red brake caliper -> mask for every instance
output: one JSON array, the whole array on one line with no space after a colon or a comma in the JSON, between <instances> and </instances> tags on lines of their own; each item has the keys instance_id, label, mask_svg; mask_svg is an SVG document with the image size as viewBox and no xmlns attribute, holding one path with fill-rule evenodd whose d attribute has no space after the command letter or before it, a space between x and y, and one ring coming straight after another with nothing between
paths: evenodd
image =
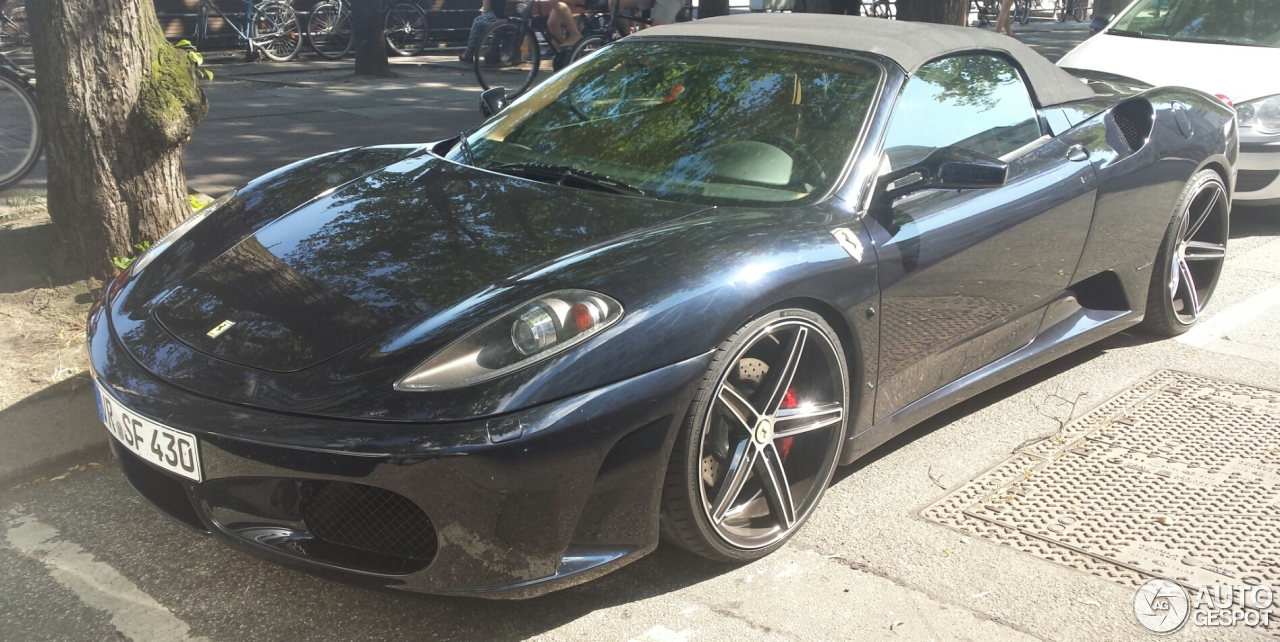
<instances>
[{"instance_id":1,"label":"red brake caliper","mask_svg":"<svg viewBox=\"0 0 1280 642\"><path fill-rule=\"evenodd\" d=\"M795 437L785 437L776 440L775 444L782 460L784 464L787 458ZM783 399L780 404L779 409L793 409L799 405L795 388L789 388L786 392Z\"/></svg>"}]
</instances>

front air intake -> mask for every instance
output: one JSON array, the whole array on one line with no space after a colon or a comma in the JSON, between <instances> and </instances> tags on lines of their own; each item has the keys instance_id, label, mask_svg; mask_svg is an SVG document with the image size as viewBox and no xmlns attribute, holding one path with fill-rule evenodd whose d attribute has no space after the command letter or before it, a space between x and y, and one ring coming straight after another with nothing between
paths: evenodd
<instances>
[{"instance_id":1,"label":"front air intake","mask_svg":"<svg viewBox=\"0 0 1280 642\"><path fill-rule=\"evenodd\" d=\"M428 562L433 559L437 548L437 535L432 522L416 504L404 496L388 490L366 485L331 481L316 482L304 502L302 517L307 527L315 537L327 542L393 557Z\"/></svg>"},{"instance_id":2,"label":"front air intake","mask_svg":"<svg viewBox=\"0 0 1280 642\"><path fill-rule=\"evenodd\" d=\"M1154 121L1154 111L1152 105L1147 100L1136 99L1123 102L1112 109L1110 116L1120 134L1127 149L1118 149L1118 151L1130 153L1136 152L1145 145L1151 134ZM1115 141L1110 141L1114 147L1119 147Z\"/></svg>"}]
</instances>

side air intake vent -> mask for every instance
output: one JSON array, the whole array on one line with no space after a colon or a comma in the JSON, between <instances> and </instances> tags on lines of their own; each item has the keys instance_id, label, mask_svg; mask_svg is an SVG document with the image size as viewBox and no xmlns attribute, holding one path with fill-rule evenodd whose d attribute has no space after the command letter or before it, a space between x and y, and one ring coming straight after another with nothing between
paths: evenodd
<instances>
[{"instance_id":1,"label":"side air intake vent","mask_svg":"<svg viewBox=\"0 0 1280 642\"><path fill-rule=\"evenodd\" d=\"M1121 141L1108 140L1119 152L1133 153L1140 149L1148 140L1152 131L1154 119L1154 111L1152 106L1147 100L1136 99L1121 103L1112 109L1110 116L1120 135Z\"/></svg>"},{"instance_id":2,"label":"side air intake vent","mask_svg":"<svg viewBox=\"0 0 1280 642\"><path fill-rule=\"evenodd\" d=\"M394 557L430 562L434 557L437 545L436 531L424 512L408 498L391 491L366 485L330 481L317 483L312 494L303 505L303 518L310 531L317 537L328 542Z\"/></svg>"}]
</instances>

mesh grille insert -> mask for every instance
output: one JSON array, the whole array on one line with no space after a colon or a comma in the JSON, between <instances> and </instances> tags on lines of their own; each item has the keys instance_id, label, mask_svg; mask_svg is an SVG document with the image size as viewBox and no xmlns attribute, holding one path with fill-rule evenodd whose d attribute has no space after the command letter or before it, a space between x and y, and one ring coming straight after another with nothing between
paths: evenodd
<instances>
[{"instance_id":1,"label":"mesh grille insert","mask_svg":"<svg viewBox=\"0 0 1280 642\"><path fill-rule=\"evenodd\" d=\"M308 528L317 538L331 543L397 557L429 561L433 558L437 547L437 538L434 526L422 510L409 499L392 491L360 484L327 481L316 483L304 507L303 518Z\"/></svg>"},{"instance_id":2,"label":"mesh grille insert","mask_svg":"<svg viewBox=\"0 0 1280 642\"><path fill-rule=\"evenodd\" d=\"M1153 124L1153 110L1151 104L1144 100L1131 100L1116 106L1111 113L1113 118L1131 152L1137 151L1144 145L1151 132Z\"/></svg>"}]
</instances>

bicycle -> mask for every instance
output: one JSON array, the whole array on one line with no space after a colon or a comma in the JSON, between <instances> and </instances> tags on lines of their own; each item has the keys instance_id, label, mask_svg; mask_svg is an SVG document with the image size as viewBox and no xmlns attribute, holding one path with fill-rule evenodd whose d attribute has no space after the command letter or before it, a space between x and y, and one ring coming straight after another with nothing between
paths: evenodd
<instances>
[{"instance_id":1,"label":"bicycle","mask_svg":"<svg viewBox=\"0 0 1280 642\"><path fill-rule=\"evenodd\" d=\"M864 16L888 19L896 19L896 3L890 0L863 0L862 5L862 13Z\"/></svg>"},{"instance_id":2,"label":"bicycle","mask_svg":"<svg viewBox=\"0 0 1280 642\"><path fill-rule=\"evenodd\" d=\"M519 2L507 10L507 17L492 24L482 34L473 64L477 79L483 89L499 86L505 87L508 100L519 96L531 87L538 73L543 54L543 45L554 52L547 22L550 12L543 13L543 8L551 6L551 2L536 2ZM616 6L608 12L609 22L601 22L602 12L598 4L583 9L590 16L574 18L579 20L583 37L570 51L567 62L571 62L630 32L630 28L624 28L620 21L626 20L652 25L648 19L628 14L618 14Z\"/></svg>"},{"instance_id":3,"label":"bicycle","mask_svg":"<svg viewBox=\"0 0 1280 642\"><path fill-rule=\"evenodd\" d=\"M200 0L194 31L191 38L195 43L197 49L204 49L203 43L209 36L209 11L211 10L235 32L240 41L246 43L246 59L255 60L259 51L272 61L286 62L296 57L302 46L302 36L297 13L286 0L266 0L257 5L254 0L245 0L244 29L222 11L210 0Z\"/></svg>"},{"instance_id":4,"label":"bicycle","mask_svg":"<svg viewBox=\"0 0 1280 642\"><path fill-rule=\"evenodd\" d=\"M1065 22L1067 15L1072 15L1076 22L1082 22L1088 13L1088 0L1055 0L1054 13L1054 17L1055 21L1060 23Z\"/></svg>"},{"instance_id":5,"label":"bicycle","mask_svg":"<svg viewBox=\"0 0 1280 642\"><path fill-rule=\"evenodd\" d=\"M571 63L589 55L604 46L633 32L639 25L652 26L653 21L641 14L627 13L620 12L620 3L615 2L606 10L598 6L584 19L583 37L575 46L569 57Z\"/></svg>"},{"instance_id":6,"label":"bicycle","mask_svg":"<svg viewBox=\"0 0 1280 642\"><path fill-rule=\"evenodd\" d=\"M351 7L346 0L323 0L314 6L308 19L307 32L312 48L319 56L329 59L340 59L348 53L353 45L351 25ZM429 40L429 34L426 13L416 2L400 2L387 7L384 12L384 35L388 48L398 55L405 56L417 55L424 50Z\"/></svg>"},{"instance_id":7,"label":"bicycle","mask_svg":"<svg viewBox=\"0 0 1280 642\"><path fill-rule=\"evenodd\" d=\"M9 52L18 49L30 47L30 38L27 23L24 4L20 2L6 3L0 11L0 51Z\"/></svg>"},{"instance_id":8,"label":"bicycle","mask_svg":"<svg viewBox=\"0 0 1280 642\"><path fill-rule=\"evenodd\" d=\"M39 116L36 104L35 77L12 63L4 54L0 52L0 190L9 188L24 179L36 165L43 151L43 142Z\"/></svg>"}]
</instances>

